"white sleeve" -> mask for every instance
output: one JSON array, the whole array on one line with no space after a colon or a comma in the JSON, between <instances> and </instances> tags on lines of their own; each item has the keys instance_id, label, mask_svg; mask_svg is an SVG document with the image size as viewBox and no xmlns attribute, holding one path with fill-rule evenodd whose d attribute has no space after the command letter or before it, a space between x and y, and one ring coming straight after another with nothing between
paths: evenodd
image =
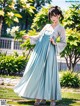
<instances>
[{"instance_id":1,"label":"white sleeve","mask_svg":"<svg viewBox=\"0 0 80 106\"><path fill-rule=\"evenodd\" d=\"M30 43L32 44L36 44L36 43L38 40L44 33L47 27L47 24L46 24L37 36L30 36Z\"/></svg>"},{"instance_id":2,"label":"white sleeve","mask_svg":"<svg viewBox=\"0 0 80 106\"><path fill-rule=\"evenodd\" d=\"M66 39L65 30L62 26L59 31L60 38L60 42L58 43L57 44L57 53L61 53L65 48L67 44L66 41Z\"/></svg>"}]
</instances>

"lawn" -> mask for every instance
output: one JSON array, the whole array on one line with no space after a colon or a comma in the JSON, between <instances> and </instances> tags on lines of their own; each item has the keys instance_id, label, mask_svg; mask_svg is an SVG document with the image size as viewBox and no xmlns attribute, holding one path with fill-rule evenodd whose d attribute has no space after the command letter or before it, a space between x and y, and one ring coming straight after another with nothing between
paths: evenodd
<instances>
[{"instance_id":1,"label":"lawn","mask_svg":"<svg viewBox=\"0 0 80 106\"><path fill-rule=\"evenodd\" d=\"M19 97L14 93L12 88L0 87L0 99L6 99L7 100L7 104L10 104L10 106L33 106L34 102L34 100L27 100ZM66 88L62 88L62 100L61 101L57 101L57 105L55 106L80 106L80 90L78 89ZM47 105L45 106L49 106L50 102L48 101L47 100Z\"/></svg>"}]
</instances>

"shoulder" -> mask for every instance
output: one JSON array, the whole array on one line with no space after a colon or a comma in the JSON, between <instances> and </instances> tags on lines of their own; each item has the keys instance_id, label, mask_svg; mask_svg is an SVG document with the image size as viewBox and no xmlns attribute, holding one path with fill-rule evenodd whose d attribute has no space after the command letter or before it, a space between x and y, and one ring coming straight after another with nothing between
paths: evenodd
<instances>
[{"instance_id":1,"label":"shoulder","mask_svg":"<svg viewBox=\"0 0 80 106\"><path fill-rule=\"evenodd\" d=\"M43 28L45 31L45 29L50 27L50 24L46 24Z\"/></svg>"},{"instance_id":2,"label":"shoulder","mask_svg":"<svg viewBox=\"0 0 80 106\"><path fill-rule=\"evenodd\" d=\"M62 33L64 35L65 34L65 30L64 26L63 26L60 24L59 23L58 30L57 30L60 36Z\"/></svg>"},{"instance_id":3,"label":"shoulder","mask_svg":"<svg viewBox=\"0 0 80 106\"><path fill-rule=\"evenodd\" d=\"M45 27L49 27L50 25L51 24L46 24Z\"/></svg>"},{"instance_id":4,"label":"shoulder","mask_svg":"<svg viewBox=\"0 0 80 106\"><path fill-rule=\"evenodd\" d=\"M63 27L60 23L58 28L60 32L61 31L65 31L64 25Z\"/></svg>"},{"instance_id":5,"label":"shoulder","mask_svg":"<svg viewBox=\"0 0 80 106\"><path fill-rule=\"evenodd\" d=\"M64 26L60 25L59 24L58 31L59 35L65 35L65 30Z\"/></svg>"}]
</instances>

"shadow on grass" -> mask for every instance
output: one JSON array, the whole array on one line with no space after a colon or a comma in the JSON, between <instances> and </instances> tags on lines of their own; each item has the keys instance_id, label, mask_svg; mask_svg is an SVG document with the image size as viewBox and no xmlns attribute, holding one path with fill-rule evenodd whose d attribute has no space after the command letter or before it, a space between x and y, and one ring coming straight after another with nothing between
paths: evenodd
<instances>
[{"instance_id":1,"label":"shadow on grass","mask_svg":"<svg viewBox=\"0 0 80 106\"><path fill-rule=\"evenodd\" d=\"M20 101L22 102L16 102L19 104L24 104L28 105L33 106L35 101L24 101L26 102L22 101L24 102ZM46 105L43 106L47 106L51 103L49 102L48 101ZM41 104L41 106L42 106L42 105Z\"/></svg>"},{"instance_id":2,"label":"shadow on grass","mask_svg":"<svg viewBox=\"0 0 80 106\"><path fill-rule=\"evenodd\" d=\"M72 104L76 103L76 100L78 99L73 99L63 98L62 100L58 101L57 100L56 106L70 106L70 104ZM33 106L34 105L34 101L20 101L16 103L20 104L24 104L28 106L28 105ZM49 103L51 102L47 101L46 105L43 106L49 106L51 104ZM42 106L42 105L41 104L41 106Z\"/></svg>"},{"instance_id":3,"label":"shadow on grass","mask_svg":"<svg viewBox=\"0 0 80 106\"><path fill-rule=\"evenodd\" d=\"M32 105L34 104L34 101L20 101L16 103L21 104Z\"/></svg>"},{"instance_id":4,"label":"shadow on grass","mask_svg":"<svg viewBox=\"0 0 80 106\"><path fill-rule=\"evenodd\" d=\"M62 100L58 101L56 106L72 106L70 105L76 103L76 101L78 99L75 99L63 98Z\"/></svg>"}]
</instances>

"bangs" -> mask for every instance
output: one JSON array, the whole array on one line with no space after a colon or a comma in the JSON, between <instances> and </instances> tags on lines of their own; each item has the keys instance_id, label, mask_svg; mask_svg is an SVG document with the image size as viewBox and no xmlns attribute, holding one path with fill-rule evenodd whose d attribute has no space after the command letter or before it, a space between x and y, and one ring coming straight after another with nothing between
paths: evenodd
<instances>
[{"instance_id":1,"label":"bangs","mask_svg":"<svg viewBox=\"0 0 80 106\"><path fill-rule=\"evenodd\" d=\"M50 17L55 16L60 14L59 11L54 10L50 10L52 11L49 11Z\"/></svg>"},{"instance_id":2,"label":"bangs","mask_svg":"<svg viewBox=\"0 0 80 106\"><path fill-rule=\"evenodd\" d=\"M53 15L54 16L60 15L60 19L63 20L63 18L64 18L61 10L60 7L57 6L53 6L49 9L48 14L48 18L50 22L52 20L50 19Z\"/></svg>"}]
</instances>

